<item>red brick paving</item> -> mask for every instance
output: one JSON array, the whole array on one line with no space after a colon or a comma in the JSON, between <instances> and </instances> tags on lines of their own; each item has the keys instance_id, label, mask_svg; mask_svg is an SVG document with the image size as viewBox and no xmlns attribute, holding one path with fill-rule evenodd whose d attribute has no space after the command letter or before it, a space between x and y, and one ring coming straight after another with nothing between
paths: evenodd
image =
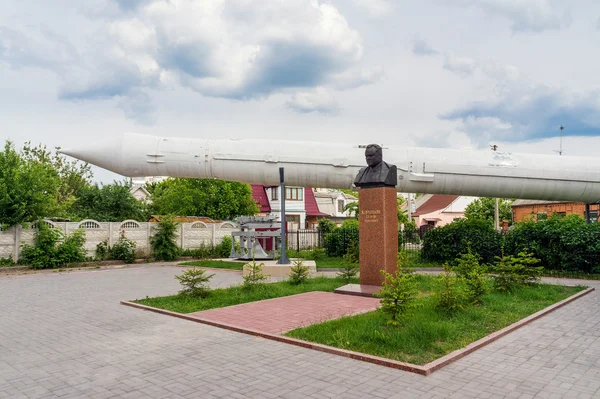
<instances>
[{"instance_id":1,"label":"red brick paving","mask_svg":"<svg viewBox=\"0 0 600 399\"><path fill-rule=\"evenodd\" d=\"M272 334L281 334L296 328L302 327L346 316L374 310L379 306L379 299L322 292L311 292L284 297L272 299L187 314L196 318L235 326Z\"/></svg>"}]
</instances>

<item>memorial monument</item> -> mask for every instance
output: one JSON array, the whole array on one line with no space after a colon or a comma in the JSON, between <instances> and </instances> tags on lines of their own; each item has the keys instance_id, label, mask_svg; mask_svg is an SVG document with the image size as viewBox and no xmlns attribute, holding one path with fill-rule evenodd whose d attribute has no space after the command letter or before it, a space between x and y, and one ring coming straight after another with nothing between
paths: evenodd
<instances>
[{"instance_id":1,"label":"memorial monument","mask_svg":"<svg viewBox=\"0 0 600 399\"><path fill-rule=\"evenodd\" d=\"M371 144L366 147L365 154L366 162L368 166L360 170L355 179L354 184L359 190L359 237L360 259L360 286L380 286L384 280L381 270L391 273L395 273L398 250L398 229L396 184L397 186L397 167L383 162L383 152L382 147L376 144Z\"/></svg>"}]
</instances>

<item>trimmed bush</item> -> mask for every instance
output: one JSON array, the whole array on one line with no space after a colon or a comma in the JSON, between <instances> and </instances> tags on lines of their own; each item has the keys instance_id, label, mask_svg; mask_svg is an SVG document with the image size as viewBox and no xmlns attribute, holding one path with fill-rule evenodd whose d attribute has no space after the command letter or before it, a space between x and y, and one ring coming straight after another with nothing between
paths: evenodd
<instances>
[{"instance_id":1,"label":"trimmed bush","mask_svg":"<svg viewBox=\"0 0 600 399\"><path fill-rule=\"evenodd\" d=\"M358 247L359 236L358 221L354 220L348 220L343 223L341 227L335 229L331 232L325 235L324 242L324 246L327 256L334 257L342 257L348 252L348 248L352 245L356 245Z\"/></svg>"},{"instance_id":2,"label":"trimmed bush","mask_svg":"<svg viewBox=\"0 0 600 399\"><path fill-rule=\"evenodd\" d=\"M600 223L587 224L582 218L577 215L562 216L555 215L545 220L535 222L531 220L515 224L507 236L505 242L505 250L507 255L517 255L527 248L535 258L539 259L544 267L551 270L568 271L578 271L586 273L600 273Z\"/></svg>"},{"instance_id":3,"label":"trimmed bush","mask_svg":"<svg viewBox=\"0 0 600 399\"><path fill-rule=\"evenodd\" d=\"M462 254L466 253L470 250L472 254L477 255L483 263L492 263L496 256L500 256L503 239L501 234L494 230L486 221L476 220L459 219L445 226L432 229L425 234L423 239L422 258L427 261L452 262Z\"/></svg>"}]
</instances>

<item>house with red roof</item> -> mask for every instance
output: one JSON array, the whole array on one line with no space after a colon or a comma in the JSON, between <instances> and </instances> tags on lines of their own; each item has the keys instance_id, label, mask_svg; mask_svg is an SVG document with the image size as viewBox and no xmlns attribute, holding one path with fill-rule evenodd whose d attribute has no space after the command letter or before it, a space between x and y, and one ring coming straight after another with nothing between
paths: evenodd
<instances>
[{"instance_id":1,"label":"house with red roof","mask_svg":"<svg viewBox=\"0 0 600 399\"><path fill-rule=\"evenodd\" d=\"M298 187L286 187L285 194L286 211L285 218L289 230L310 229L316 229L319 219L328 215L319 211L315 197L312 188ZM259 215L277 215L279 220L281 220L281 192L280 186L251 185L253 198L261 209Z\"/></svg>"},{"instance_id":2,"label":"house with red roof","mask_svg":"<svg viewBox=\"0 0 600 399\"><path fill-rule=\"evenodd\" d=\"M464 217L465 208L478 197L472 197L452 195L426 194L417 198L414 203L411 216L418 229L426 229L436 227L441 227L452 222L457 219ZM401 209L406 210L407 204L405 203Z\"/></svg>"}]
</instances>

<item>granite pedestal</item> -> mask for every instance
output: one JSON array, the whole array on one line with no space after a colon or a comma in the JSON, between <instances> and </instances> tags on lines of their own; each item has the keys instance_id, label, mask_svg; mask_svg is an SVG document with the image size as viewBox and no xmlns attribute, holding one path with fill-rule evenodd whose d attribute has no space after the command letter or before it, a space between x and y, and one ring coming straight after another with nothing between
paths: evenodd
<instances>
[{"instance_id":1,"label":"granite pedestal","mask_svg":"<svg viewBox=\"0 0 600 399\"><path fill-rule=\"evenodd\" d=\"M371 296L379 290L384 280L381 270L394 274L397 268L398 244L397 194L394 187L377 187L375 188L360 188L359 193L359 237L360 259L360 286L350 285L338 288L335 292L345 294Z\"/></svg>"}]
</instances>

